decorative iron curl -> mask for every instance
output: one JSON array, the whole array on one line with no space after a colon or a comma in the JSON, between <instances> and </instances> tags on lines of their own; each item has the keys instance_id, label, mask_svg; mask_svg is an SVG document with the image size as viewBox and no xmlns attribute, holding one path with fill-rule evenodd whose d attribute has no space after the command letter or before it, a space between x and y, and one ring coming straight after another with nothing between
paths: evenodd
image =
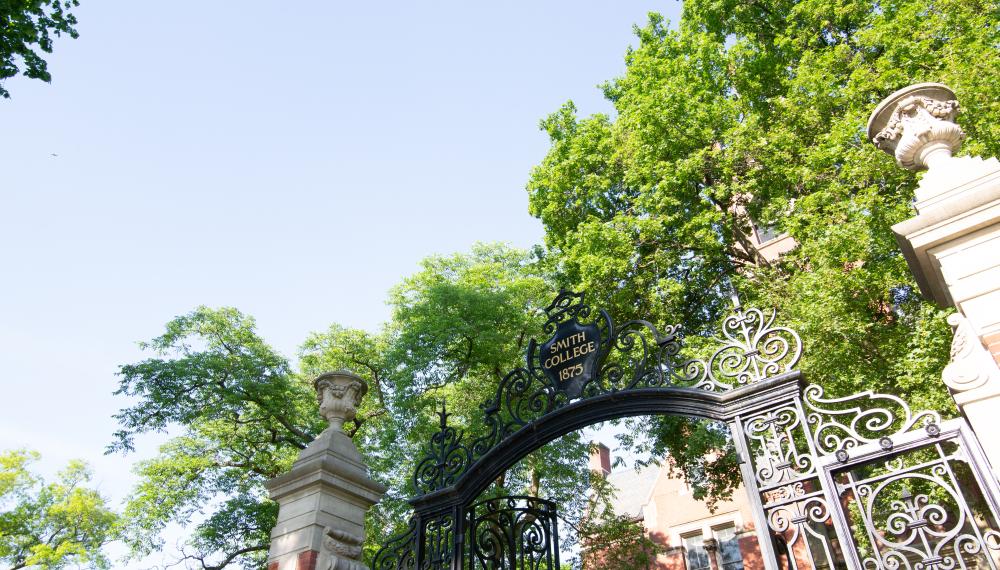
<instances>
[{"instance_id":1,"label":"decorative iron curl","mask_svg":"<svg viewBox=\"0 0 1000 570\"><path fill-rule=\"evenodd\" d=\"M972 535L966 512L957 492L945 479L949 475L945 466L939 464L932 467L930 473L911 472L893 476L873 484L859 486L857 495L862 501L862 513L865 527L871 529L876 546L885 558L897 553L908 559L920 560L915 568L931 561L933 567L943 570L957 566L960 550L970 554L981 550L978 538ZM906 483L907 479L929 482L934 490L944 491L946 505L932 502L931 493L911 494ZM886 503L889 512L881 526L877 524L876 513L885 510ZM896 496L889 490L903 482L902 492ZM884 499L880 501L880 495L889 495Z\"/></svg>"},{"instance_id":2,"label":"decorative iron curl","mask_svg":"<svg viewBox=\"0 0 1000 570\"><path fill-rule=\"evenodd\" d=\"M803 536L803 530L807 534L817 538L822 538L813 527L814 523L824 524L830 517L830 510L825 500L821 497L811 497L804 500L783 505L773 509L767 515L768 528L774 533L783 536L790 549L794 548L799 539Z\"/></svg>"},{"instance_id":3,"label":"decorative iron curl","mask_svg":"<svg viewBox=\"0 0 1000 570\"><path fill-rule=\"evenodd\" d=\"M414 472L413 480L415 487L425 493L452 485L466 470L471 461L469 450L462 442L464 433L448 426L447 419L450 415L443 404L442 409L438 414L440 419L439 430L432 436L424 457L417 465Z\"/></svg>"},{"instance_id":4,"label":"decorative iron curl","mask_svg":"<svg viewBox=\"0 0 1000 570\"><path fill-rule=\"evenodd\" d=\"M801 418L797 407L792 404L760 413L745 420L744 428L747 441L751 449L753 469L758 483L764 486L792 483L814 472L815 464L811 455L797 448L796 444L804 435Z\"/></svg>"},{"instance_id":5,"label":"decorative iron curl","mask_svg":"<svg viewBox=\"0 0 1000 570\"><path fill-rule=\"evenodd\" d=\"M588 305L584 304L584 293L578 293L565 290L561 290L557 296L544 310L548 318L543 326L543 330L546 334L550 334L554 333L559 323L574 319L586 319L591 313L591 309Z\"/></svg>"},{"instance_id":6,"label":"decorative iron curl","mask_svg":"<svg viewBox=\"0 0 1000 570\"><path fill-rule=\"evenodd\" d=\"M380 550L374 556L371 566L372 570L416 570L418 565L416 559L418 532L418 517L412 515L407 530L388 539Z\"/></svg>"},{"instance_id":7,"label":"decorative iron curl","mask_svg":"<svg viewBox=\"0 0 1000 570\"><path fill-rule=\"evenodd\" d=\"M865 444L872 443L891 436L921 428L929 429L940 424L941 418L937 412L928 410L913 412L904 400L896 396L865 391L839 398L824 398L824 388L819 385L813 384L806 387L803 393L803 399L808 409L807 420L812 427L814 444L820 453L836 453L842 461L847 459L849 449Z\"/></svg>"},{"instance_id":8,"label":"decorative iron curl","mask_svg":"<svg viewBox=\"0 0 1000 570\"><path fill-rule=\"evenodd\" d=\"M754 308L745 309L737 304L733 313L724 320L722 330L724 346L715 352L709 360L708 371L713 389L726 389L757 382L793 369L801 357L802 343L797 333L788 327L774 326L776 309L767 318L762 310Z\"/></svg>"},{"instance_id":9,"label":"decorative iron curl","mask_svg":"<svg viewBox=\"0 0 1000 570\"><path fill-rule=\"evenodd\" d=\"M510 496L485 500L469 508L471 526L472 554L483 568L513 568L512 563L516 560L517 569L532 570L543 568L552 568L557 561L556 508L553 503L533 497Z\"/></svg>"},{"instance_id":10,"label":"decorative iron curl","mask_svg":"<svg viewBox=\"0 0 1000 570\"><path fill-rule=\"evenodd\" d=\"M442 514L428 520L424 523L423 540L424 544L425 558L422 562L421 570L425 568L450 568L452 563L456 536L456 520L452 514Z\"/></svg>"}]
</instances>

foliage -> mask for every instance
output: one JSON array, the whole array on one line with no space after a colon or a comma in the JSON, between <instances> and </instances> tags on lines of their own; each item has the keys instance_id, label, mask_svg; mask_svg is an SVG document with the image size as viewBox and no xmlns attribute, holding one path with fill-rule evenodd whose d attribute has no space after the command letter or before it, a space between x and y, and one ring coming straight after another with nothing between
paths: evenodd
<instances>
[{"instance_id":1,"label":"foliage","mask_svg":"<svg viewBox=\"0 0 1000 570\"><path fill-rule=\"evenodd\" d=\"M470 253L426 258L420 271L405 280L391 292L392 319L379 336L334 325L329 331L308 337L301 356L304 374L311 376L325 370L350 367L371 379L375 395L367 398L359 414L362 422L355 438L377 476L390 487L390 492L369 519L368 538L373 545L389 534L402 530L409 508L403 500L417 494L411 476L423 449L438 426L440 405L446 402L450 425L465 430L466 437L474 438L484 430L480 405L492 397L505 374L522 363L529 339L541 332L541 308L546 305L554 294L543 268L526 252L499 245L476 245ZM586 488L586 446L575 433L536 451L506 473L486 495L528 494L566 502L566 516L582 515L581 495Z\"/></svg>"},{"instance_id":2,"label":"foliage","mask_svg":"<svg viewBox=\"0 0 1000 570\"><path fill-rule=\"evenodd\" d=\"M9 98L10 94L3 86L3 81L22 72L24 76L49 82L51 78L46 62L37 50L51 54L53 47L53 37L65 34L77 39L78 35L75 27L77 20L70 10L79 5L78 0L0 0L0 97Z\"/></svg>"},{"instance_id":3,"label":"foliage","mask_svg":"<svg viewBox=\"0 0 1000 570\"><path fill-rule=\"evenodd\" d=\"M620 319L645 318L657 323L682 323L692 345L716 328L735 288L746 305L778 307L782 321L801 332L806 348L801 365L809 380L823 383L832 395L867 389L907 394L914 407L950 408L937 374L946 362L949 337L943 311L920 298L890 227L914 214L910 205L917 178L865 140L866 119L880 99L911 82L938 81L952 86L967 112L961 122L969 135L966 152L995 156L1000 148L1000 58L989 57L1000 43L1000 4L994 0L806 0L688 0L675 30L655 13L636 33L639 44L625 53L626 73L602 87L616 114L580 117L571 101L540 123L552 145L528 182L531 212L546 225L547 258L562 285L587 291L593 303L607 308ZM740 480L735 460L711 479L717 488L706 489L697 475L711 451L723 451L727 437L709 424L655 418L635 429L653 433L655 450L687 474L699 495L723 495ZM799 246L776 261L761 256L750 237L759 227L789 233Z\"/></svg>"},{"instance_id":4,"label":"foliage","mask_svg":"<svg viewBox=\"0 0 1000 570\"><path fill-rule=\"evenodd\" d=\"M322 429L313 389L291 373L288 362L256 335L254 321L235 310L201 308L168 322L165 334L141 346L156 353L157 357L120 367L121 382L117 394L134 398L134 404L115 415L121 427L108 451L132 451L137 434L168 430L181 433L163 445L157 457L137 464L139 480L126 505L125 539L136 554L145 554L161 546L160 532L171 522L192 528L188 544L184 546L183 557L205 568L221 568L234 563L246 568L261 567L268 548L270 531L276 521L277 505L267 500L262 483L287 471L297 455Z\"/></svg>"},{"instance_id":5,"label":"foliage","mask_svg":"<svg viewBox=\"0 0 1000 570\"><path fill-rule=\"evenodd\" d=\"M470 254L431 258L391 293L392 320L377 334L335 326L305 340L299 374L255 334L252 320L231 309L200 309L170 322L166 333L145 346L158 356L122 368L121 394L135 400L117 416L122 426L111 449L129 452L138 433L168 430L182 432L139 468L141 480L128 505L128 540L139 553L157 547L157 535L169 521L193 525L190 558L207 567L260 566L276 507L263 497L262 482L286 470L298 452L322 427L307 378L331 369L350 368L368 378L372 389L350 430L376 476L392 490L369 520L368 550L403 523L407 499L415 490L409 476L437 422L436 409L445 400L452 424L475 437L484 402L506 372L520 363L529 338L540 330L540 314L558 284L587 292L589 303L609 310L619 322L632 318L683 324L690 344L697 347L715 331L735 288L747 305L779 307L783 322L800 331L806 344L801 368L834 395L866 389L906 394L915 407L948 407L937 377L947 358L948 333L942 311L921 299L891 234L891 225L908 217L916 178L864 140L865 118L882 96L911 82L939 81L953 86L966 109L967 152L994 156L1000 148L1000 58L989 57L1000 43L1000 8L995 0L688 0L676 30L656 15L637 31L638 45L626 53L626 73L602 87L616 113L580 118L570 102L542 122L552 146L529 180L530 209L546 227L546 248L541 259L501 246L478 246ZM650 433L654 452L685 473L699 497L724 498L740 478L728 436L714 424L663 418L640 420L633 434ZM572 435L528 457L498 480L489 493L529 492L558 500L583 497L585 445ZM790 233L798 246L776 261L762 256L750 238L756 227Z\"/></svg>"},{"instance_id":6,"label":"foliage","mask_svg":"<svg viewBox=\"0 0 1000 570\"><path fill-rule=\"evenodd\" d=\"M101 548L115 537L119 516L107 506L106 501L98 492L85 486L92 477L86 465L80 461L73 461L57 475L57 482L47 483L29 470L31 463L39 459L38 453L22 450L0 451L0 561L7 563L12 570L28 567L58 569L72 566L80 568L109 568L109 563Z\"/></svg>"},{"instance_id":7,"label":"foliage","mask_svg":"<svg viewBox=\"0 0 1000 570\"><path fill-rule=\"evenodd\" d=\"M253 320L232 309L201 308L168 322L165 334L142 346L157 356L122 367L119 393L135 401L116 416L122 427L109 450L131 452L137 434L158 431L182 432L161 447L159 456L138 466L139 483L128 501L126 538L138 555L160 547L160 532L171 522L194 527L184 551L185 558L208 569L237 564L247 568L261 567L277 506L265 498L263 482L288 470L298 452L323 428L309 380L322 372L346 368L358 372L371 386L354 423L345 426L366 459L373 477L390 486L390 492L369 516L366 549L371 552L405 523L409 507L404 500L416 494L410 477L426 443L437 427L437 409L446 401L451 423L473 434L482 429L479 404L491 396L502 376L521 362L529 339L541 329L538 309L552 297L551 285L528 253L503 246L480 245L469 254L427 258L419 271L391 292L392 319L379 334L333 326L306 339L300 352L301 374L294 374L288 363L255 334ZM586 483L586 447L575 433L529 456L497 482L490 495L526 493L563 501L579 516Z\"/></svg>"}]
</instances>

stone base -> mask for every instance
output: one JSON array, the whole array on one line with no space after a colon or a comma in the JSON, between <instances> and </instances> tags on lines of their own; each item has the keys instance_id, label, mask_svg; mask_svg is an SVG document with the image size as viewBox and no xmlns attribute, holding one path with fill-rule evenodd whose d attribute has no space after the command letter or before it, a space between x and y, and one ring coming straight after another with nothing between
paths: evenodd
<instances>
[{"instance_id":1,"label":"stone base","mask_svg":"<svg viewBox=\"0 0 1000 570\"><path fill-rule=\"evenodd\" d=\"M368 477L367 471L351 439L340 430L328 429L302 452L290 472L267 482L267 488L271 496L280 506L277 524L272 531L268 570L360 570L366 567L360 562L361 545L364 538L364 522L367 511L380 500L386 488Z\"/></svg>"}]
</instances>

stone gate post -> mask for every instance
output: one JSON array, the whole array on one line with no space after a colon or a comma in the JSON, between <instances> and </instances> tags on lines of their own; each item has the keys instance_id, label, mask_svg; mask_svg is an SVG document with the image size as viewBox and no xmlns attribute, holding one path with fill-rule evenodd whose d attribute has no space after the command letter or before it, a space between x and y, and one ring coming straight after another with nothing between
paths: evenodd
<instances>
[{"instance_id":1,"label":"stone gate post","mask_svg":"<svg viewBox=\"0 0 1000 570\"><path fill-rule=\"evenodd\" d=\"M302 451L289 472L266 483L271 499L279 503L278 521L272 531L267 570L366 570L361 557L366 512L385 494L386 488L370 478L363 460L353 442L342 429L344 422L355 418L356 409L367 390L367 385L359 376L347 371L321 374L314 382L321 413L329 422L329 427Z\"/></svg>"},{"instance_id":2,"label":"stone gate post","mask_svg":"<svg viewBox=\"0 0 1000 570\"><path fill-rule=\"evenodd\" d=\"M960 107L954 93L945 85L924 82L893 93L880 103L869 119L868 136L877 147L894 156L899 166L913 170L927 169L917 187L915 205L918 215L893 226L893 230L923 295L944 307L954 307L959 311L947 319L954 329L951 360L941 376L978 436L996 474L1000 471L1000 339L1000 162L996 158L952 157L966 135L954 121Z\"/></svg>"}]
</instances>

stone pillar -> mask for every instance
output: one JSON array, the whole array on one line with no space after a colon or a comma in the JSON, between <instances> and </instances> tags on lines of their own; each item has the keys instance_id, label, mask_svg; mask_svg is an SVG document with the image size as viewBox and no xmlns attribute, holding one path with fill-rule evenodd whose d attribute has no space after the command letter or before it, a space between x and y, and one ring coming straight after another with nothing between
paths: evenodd
<instances>
[{"instance_id":1,"label":"stone pillar","mask_svg":"<svg viewBox=\"0 0 1000 570\"><path fill-rule=\"evenodd\" d=\"M908 87L890 95L873 112L868 125L868 136L877 147L894 156L899 166L913 170L927 169L917 187L915 207L919 215L893 226L893 230L923 295L944 307L954 307L959 311L947 319L956 332L952 346L952 361L945 369L942 376L979 438L996 472L1000 471L1000 390L1000 210L1000 162L996 158L952 157L966 135L954 121L959 109L954 93L943 84L925 83Z\"/></svg>"},{"instance_id":2,"label":"stone pillar","mask_svg":"<svg viewBox=\"0 0 1000 570\"><path fill-rule=\"evenodd\" d=\"M271 499L279 503L278 522L272 531L267 570L367 570L361 560L361 546L364 539L365 516L368 510L381 499L387 488L369 478L366 466L352 440L342 431L343 422L354 419L357 407L368 388L361 378L345 370L321 375L314 382L321 413L329 422L329 427L302 451L289 472L266 483Z\"/></svg>"}]
</instances>

